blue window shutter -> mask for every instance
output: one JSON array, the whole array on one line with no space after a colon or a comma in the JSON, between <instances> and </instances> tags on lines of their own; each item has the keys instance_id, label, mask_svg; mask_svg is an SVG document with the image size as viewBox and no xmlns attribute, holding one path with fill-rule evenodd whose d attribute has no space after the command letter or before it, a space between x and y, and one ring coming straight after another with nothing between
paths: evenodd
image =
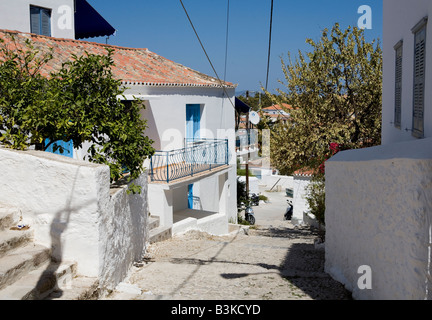
<instances>
[{"instance_id":1,"label":"blue window shutter","mask_svg":"<svg viewBox=\"0 0 432 320\"><path fill-rule=\"evenodd\" d=\"M51 10L33 6L30 6L30 29L31 33L39 34L40 35L51 36Z\"/></svg>"},{"instance_id":2,"label":"blue window shutter","mask_svg":"<svg viewBox=\"0 0 432 320\"><path fill-rule=\"evenodd\" d=\"M50 17L51 15L50 10L46 9L41 9L41 14L40 12L41 18L41 35L50 36L51 36L51 28Z\"/></svg>"},{"instance_id":3,"label":"blue window shutter","mask_svg":"<svg viewBox=\"0 0 432 320\"><path fill-rule=\"evenodd\" d=\"M415 37L414 64L414 77L413 100L413 130L412 135L418 138L423 138L424 134L424 107L425 77L426 51L426 21L428 20L423 20L420 27L413 30Z\"/></svg>"},{"instance_id":4,"label":"blue window shutter","mask_svg":"<svg viewBox=\"0 0 432 320\"><path fill-rule=\"evenodd\" d=\"M403 43L401 40L395 47L396 61L395 68L395 102L394 119L394 123L395 127L401 129L401 119L402 97L402 72L403 50Z\"/></svg>"},{"instance_id":5,"label":"blue window shutter","mask_svg":"<svg viewBox=\"0 0 432 320\"><path fill-rule=\"evenodd\" d=\"M200 105L198 104L190 104L186 105L186 138L191 139L195 139L200 138L197 136L199 129L200 131L200 120L201 116L200 111Z\"/></svg>"},{"instance_id":6,"label":"blue window shutter","mask_svg":"<svg viewBox=\"0 0 432 320\"><path fill-rule=\"evenodd\" d=\"M30 17L31 33L34 33L39 34L40 30L40 9L36 7L30 6Z\"/></svg>"},{"instance_id":7,"label":"blue window shutter","mask_svg":"<svg viewBox=\"0 0 432 320\"><path fill-rule=\"evenodd\" d=\"M72 140L68 141L64 141L58 140L49 146L45 151L48 152L57 154L72 158L73 158L73 144ZM45 144L47 144L51 141L49 139L45 139ZM55 146L57 150L53 151ZM61 148L57 148L57 146L59 147Z\"/></svg>"},{"instance_id":8,"label":"blue window shutter","mask_svg":"<svg viewBox=\"0 0 432 320\"><path fill-rule=\"evenodd\" d=\"M191 185L188 185L188 209L193 209L193 184L189 184Z\"/></svg>"}]
</instances>

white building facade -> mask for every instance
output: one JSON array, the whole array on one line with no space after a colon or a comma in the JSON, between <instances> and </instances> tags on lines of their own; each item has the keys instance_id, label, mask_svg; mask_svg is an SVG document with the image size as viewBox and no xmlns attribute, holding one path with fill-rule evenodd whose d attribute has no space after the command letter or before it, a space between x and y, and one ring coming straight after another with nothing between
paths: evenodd
<instances>
[{"instance_id":1,"label":"white building facade","mask_svg":"<svg viewBox=\"0 0 432 320\"><path fill-rule=\"evenodd\" d=\"M74 0L16 0L12 1L2 0L0 3L0 29L16 30L29 33L34 33L61 38L75 39L74 24Z\"/></svg>"},{"instance_id":2,"label":"white building facade","mask_svg":"<svg viewBox=\"0 0 432 320\"><path fill-rule=\"evenodd\" d=\"M115 29L85 0L0 0L0 29L17 31L58 38L73 39L81 39L95 37L115 35Z\"/></svg>"},{"instance_id":3,"label":"white building facade","mask_svg":"<svg viewBox=\"0 0 432 320\"><path fill-rule=\"evenodd\" d=\"M170 85L164 86L131 85L126 92L126 99L132 94L135 98L145 101L146 108L142 113L149 127L146 134L154 141L155 155L144 164L149 170L150 181L148 189L149 209L151 215L159 216L162 226L171 227L174 234L184 232L190 229L197 229L214 234L228 234L228 222L237 222L236 195L236 165L234 117L234 87L224 89L217 85L213 87L201 86L182 86Z\"/></svg>"},{"instance_id":4,"label":"white building facade","mask_svg":"<svg viewBox=\"0 0 432 320\"><path fill-rule=\"evenodd\" d=\"M417 1L412 5L402 0L396 0L390 5L385 5L383 29L383 85L382 144L386 144L404 141L412 141L419 138L432 137L432 90L428 90L432 85L432 75L430 71L432 67L432 24L430 17L432 10L432 2L427 0Z\"/></svg>"},{"instance_id":5,"label":"white building facade","mask_svg":"<svg viewBox=\"0 0 432 320\"><path fill-rule=\"evenodd\" d=\"M428 0L405 1L401 0L384 0L383 54L382 145L370 148L340 152L326 162L326 235L325 248L326 252L325 271L351 290L355 299L405 299L415 300L432 299L431 257L432 221L432 91L432 75L430 71L432 64L432 27L430 19L432 12L432 2Z\"/></svg>"},{"instance_id":6,"label":"white building facade","mask_svg":"<svg viewBox=\"0 0 432 320\"><path fill-rule=\"evenodd\" d=\"M33 45L42 52L53 48L53 58L45 68L56 68L64 61L72 58L71 52L79 56L86 52L96 54L106 54L107 47L113 49L113 59L115 63L112 70L114 77L120 80L125 90L124 95L117 97L126 103L130 100L138 99L143 102L142 117L147 120L148 128L144 134L154 141L155 154L143 164L149 175L148 204L150 214L160 218L161 227L171 229L173 233L185 232L189 229L199 229L216 234L228 234L228 222L237 222L236 194L235 110L235 85L203 74L164 58L146 49L125 48L84 41L60 39L25 33L4 31L0 31L0 37L7 37L11 32L21 44L27 39L32 41ZM62 155L81 160L85 157L88 146L84 145L82 149L74 149L72 142L60 142L64 148Z\"/></svg>"}]
</instances>

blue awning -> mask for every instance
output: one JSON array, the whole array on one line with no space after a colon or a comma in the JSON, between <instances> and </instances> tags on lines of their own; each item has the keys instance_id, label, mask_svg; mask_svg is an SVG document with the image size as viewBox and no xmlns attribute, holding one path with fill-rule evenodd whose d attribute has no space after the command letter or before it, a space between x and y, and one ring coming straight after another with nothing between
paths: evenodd
<instances>
[{"instance_id":1,"label":"blue awning","mask_svg":"<svg viewBox=\"0 0 432 320\"><path fill-rule=\"evenodd\" d=\"M251 108L245 103L236 97L235 98L235 110L239 113L247 113L249 112Z\"/></svg>"},{"instance_id":2,"label":"blue awning","mask_svg":"<svg viewBox=\"0 0 432 320\"><path fill-rule=\"evenodd\" d=\"M75 39L81 39L94 37L109 36L114 34L115 30L94 8L85 0L76 0L75 17Z\"/></svg>"}]
</instances>

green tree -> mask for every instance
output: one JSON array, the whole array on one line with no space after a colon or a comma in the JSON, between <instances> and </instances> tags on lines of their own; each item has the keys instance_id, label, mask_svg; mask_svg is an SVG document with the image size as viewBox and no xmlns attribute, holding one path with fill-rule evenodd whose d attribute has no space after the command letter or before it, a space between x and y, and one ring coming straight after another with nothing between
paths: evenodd
<instances>
[{"instance_id":1,"label":"green tree","mask_svg":"<svg viewBox=\"0 0 432 320\"><path fill-rule=\"evenodd\" d=\"M85 54L81 56L71 56L72 60L63 63L60 69L53 72L47 77L41 74L44 65L52 59L52 53L42 54L36 50L28 39L22 46L13 37L7 41L0 38L0 142L11 148L24 150L33 145L39 150L45 150L57 140L72 141L75 148L81 148L84 142L90 142L89 161L110 166L111 181L118 181L126 169L130 172L129 181L136 179L143 171L143 161L154 153L151 140L143 134L147 127L146 120L140 118L140 110L144 106L138 102L122 103L117 97L125 92L121 82L113 77L112 71L113 61L113 50L108 50L106 55Z\"/></svg>"},{"instance_id":2,"label":"green tree","mask_svg":"<svg viewBox=\"0 0 432 320\"><path fill-rule=\"evenodd\" d=\"M282 69L286 82L279 81L287 90L278 90L279 95L272 96L274 103L281 105L286 102L293 106L293 110L289 110L290 116L287 122L278 124L272 129L271 156L272 163L284 174L291 174L296 170L302 168L317 169L328 156L330 143L337 143L347 149L367 147L380 144L381 130L382 55L379 40L374 40L370 43L364 39L364 30L349 27L344 31L340 29L339 24L335 24L330 33L327 28L322 31L322 36L318 43L308 38L306 41L314 50L304 55L300 50L294 62L289 54L288 64L281 57Z\"/></svg>"},{"instance_id":3,"label":"green tree","mask_svg":"<svg viewBox=\"0 0 432 320\"><path fill-rule=\"evenodd\" d=\"M272 94L262 92L250 91L249 90L249 94L241 95L237 97L239 99L251 107L251 109L255 111L259 111L260 109L265 108L271 106L273 103L272 97L271 99Z\"/></svg>"}]
</instances>

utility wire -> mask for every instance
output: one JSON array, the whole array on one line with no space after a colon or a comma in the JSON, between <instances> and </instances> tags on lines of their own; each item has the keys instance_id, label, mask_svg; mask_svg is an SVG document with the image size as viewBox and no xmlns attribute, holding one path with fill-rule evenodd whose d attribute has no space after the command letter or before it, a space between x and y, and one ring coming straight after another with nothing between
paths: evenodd
<instances>
[{"instance_id":1,"label":"utility wire","mask_svg":"<svg viewBox=\"0 0 432 320\"><path fill-rule=\"evenodd\" d=\"M272 27L273 21L272 23L273 17L273 0L271 0L271 10L270 21L269 38L268 58L267 67L266 85L266 90L267 92L268 83L269 69L270 61L271 43L272 31Z\"/></svg>"},{"instance_id":2,"label":"utility wire","mask_svg":"<svg viewBox=\"0 0 432 320\"><path fill-rule=\"evenodd\" d=\"M265 90L268 91L268 80L269 74L271 50L272 32L273 18L273 14L274 0L271 0L271 7L270 18L269 37L268 57L267 64L267 68L266 83ZM284 114L274 106L273 106L276 111L285 119L288 119L286 115Z\"/></svg>"},{"instance_id":3,"label":"utility wire","mask_svg":"<svg viewBox=\"0 0 432 320\"><path fill-rule=\"evenodd\" d=\"M192 27L197 38L214 72L225 94L229 100L231 104L235 111L235 106L232 101L227 94L225 86L220 79L208 55L196 30L188 13L187 10L184 5L182 0L179 0L183 8L191 26Z\"/></svg>"},{"instance_id":4,"label":"utility wire","mask_svg":"<svg viewBox=\"0 0 432 320\"><path fill-rule=\"evenodd\" d=\"M226 33L226 39L225 56L225 62L224 77L224 81L226 80L226 76L227 62L228 48L228 44L229 26L229 22L230 4L230 0L227 0L227 16Z\"/></svg>"}]
</instances>

